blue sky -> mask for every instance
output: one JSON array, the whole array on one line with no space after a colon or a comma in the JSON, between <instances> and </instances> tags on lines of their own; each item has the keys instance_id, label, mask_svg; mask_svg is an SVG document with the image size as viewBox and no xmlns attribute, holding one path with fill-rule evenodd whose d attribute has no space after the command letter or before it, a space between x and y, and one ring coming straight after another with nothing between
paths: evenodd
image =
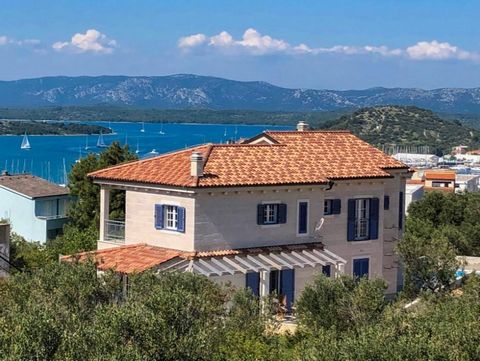
<instances>
[{"instance_id":1,"label":"blue sky","mask_svg":"<svg viewBox=\"0 0 480 361\"><path fill-rule=\"evenodd\" d=\"M176 73L191 73L224 77L241 80L261 80L285 87L356 89L378 86L435 88L440 87L480 87L480 28L478 24L480 1L373 0L287 1L208 0L186 1L69 0L15 1L0 0L0 79L6 80L53 75L100 75L104 74L147 75L164 75Z\"/></svg>"}]
</instances>

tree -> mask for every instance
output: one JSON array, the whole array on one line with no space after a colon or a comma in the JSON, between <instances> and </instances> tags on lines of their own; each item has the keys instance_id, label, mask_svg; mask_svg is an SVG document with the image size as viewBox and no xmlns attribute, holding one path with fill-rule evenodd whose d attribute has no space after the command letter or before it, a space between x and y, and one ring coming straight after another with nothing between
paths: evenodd
<instances>
[{"instance_id":1,"label":"tree","mask_svg":"<svg viewBox=\"0 0 480 361\"><path fill-rule=\"evenodd\" d=\"M459 265L455 257L456 253L454 246L450 243L448 238L441 232L433 230L430 222L411 218L407 220L407 231L404 237L397 246L397 250L405 267L405 292L411 295L415 295L422 291L437 292L443 290L448 290L454 279L455 273Z\"/></svg>"},{"instance_id":2,"label":"tree","mask_svg":"<svg viewBox=\"0 0 480 361\"><path fill-rule=\"evenodd\" d=\"M374 322L381 314L386 304L384 296L386 285L384 281L380 279L370 280L364 277L358 280L347 276L342 276L338 278L331 278L327 277L322 274L316 277L312 285L307 286L297 302L297 312L301 325L312 331L317 332L321 329L335 329L341 331L363 326Z\"/></svg>"},{"instance_id":3,"label":"tree","mask_svg":"<svg viewBox=\"0 0 480 361\"><path fill-rule=\"evenodd\" d=\"M91 153L74 165L69 175L69 186L72 196L76 197L76 201L70 208L68 212L71 225L79 229L87 229L91 227L98 229L100 218L100 187L94 183L87 175L91 172L108 167L137 159L136 155L129 150L128 146L121 147L118 142L113 142L109 147L98 156ZM111 197L111 204L110 211L113 218L124 217L124 204L125 200L123 192L112 192Z\"/></svg>"}]
</instances>

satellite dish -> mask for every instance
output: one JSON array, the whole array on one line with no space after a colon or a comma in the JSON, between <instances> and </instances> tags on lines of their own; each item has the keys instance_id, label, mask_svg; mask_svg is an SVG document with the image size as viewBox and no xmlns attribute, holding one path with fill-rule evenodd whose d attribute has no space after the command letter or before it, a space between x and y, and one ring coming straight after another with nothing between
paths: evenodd
<instances>
[{"instance_id":1,"label":"satellite dish","mask_svg":"<svg viewBox=\"0 0 480 361\"><path fill-rule=\"evenodd\" d=\"M315 231L316 233L320 231L323 226L324 222L324 218L323 217L316 223L315 227Z\"/></svg>"}]
</instances>

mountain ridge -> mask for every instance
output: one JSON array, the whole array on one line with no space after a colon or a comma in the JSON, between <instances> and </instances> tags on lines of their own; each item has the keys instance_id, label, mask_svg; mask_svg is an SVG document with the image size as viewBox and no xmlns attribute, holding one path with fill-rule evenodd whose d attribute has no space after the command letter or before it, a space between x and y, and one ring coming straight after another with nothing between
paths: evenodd
<instances>
[{"instance_id":1,"label":"mountain ridge","mask_svg":"<svg viewBox=\"0 0 480 361\"><path fill-rule=\"evenodd\" d=\"M54 76L6 81L0 81L0 107L88 106L106 105L145 108L172 109L212 109L223 110L230 109L276 111L326 111L388 105L409 105L432 109L438 112L473 114L480 114L480 88L441 88L429 90L417 88L394 88L378 87L356 90L340 90L297 88L285 88L262 81L238 81L218 77L189 74L175 74L163 76L136 76L114 75L90 76Z\"/></svg>"}]
</instances>

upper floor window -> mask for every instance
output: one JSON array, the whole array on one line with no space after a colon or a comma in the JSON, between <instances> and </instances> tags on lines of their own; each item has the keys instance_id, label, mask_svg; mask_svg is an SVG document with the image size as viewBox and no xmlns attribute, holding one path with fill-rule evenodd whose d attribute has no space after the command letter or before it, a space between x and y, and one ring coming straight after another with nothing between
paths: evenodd
<instances>
[{"instance_id":1,"label":"upper floor window","mask_svg":"<svg viewBox=\"0 0 480 361\"><path fill-rule=\"evenodd\" d=\"M172 205L166 205L157 204L155 207L155 227L158 229L163 229L181 232L185 232L185 208L180 206Z\"/></svg>"},{"instance_id":2,"label":"upper floor window","mask_svg":"<svg viewBox=\"0 0 480 361\"><path fill-rule=\"evenodd\" d=\"M340 214L341 212L341 200L339 199L326 199L324 202L324 215Z\"/></svg>"},{"instance_id":3,"label":"upper floor window","mask_svg":"<svg viewBox=\"0 0 480 361\"><path fill-rule=\"evenodd\" d=\"M378 239L379 211L379 198L361 198L359 199L350 199L348 202L348 228L347 233L348 237L348 241L358 241L374 239Z\"/></svg>"},{"instance_id":4,"label":"upper floor window","mask_svg":"<svg viewBox=\"0 0 480 361\"><path fill-rule=\"evenodd\" d=\"M357 199L356 202L355 230L355 239L360 240L369 239L369 228L370 206L370 199Z\"/></svg>"},{"instance_id":5,"label":"upper floor window","mask_svg":"<svg viewBox=\"0 0 480 361\"><path fill-rule=\"evenodd\" d=\"M178 208L177 206L167 205L164 209L165 213L165 217L164 228L172 230L176 230L178 227Z\"/></svg>"},{"instance_id":6,"label":"upper floor window","mask_svg":"<svg viewBox=\"0 0 480 361\"><path fill-rule=\"evenodd\" d=\"M287 208L286 204L278 203L269 203L267 204L259 204L257 210L257 223L260 225L268 225L286 223L286 213Z\"/></svg>"},{"instance_id":7,"label":"upper floor window","mask_svg":"<svg viewBox=\"0 0 480 361\"><path fill-rule=\"evenodd\" d=\"M266 224L277 224L278 222L278 204L268 204L264 205L264 219L263 223Z\"/></svg>"}]
</instances>

